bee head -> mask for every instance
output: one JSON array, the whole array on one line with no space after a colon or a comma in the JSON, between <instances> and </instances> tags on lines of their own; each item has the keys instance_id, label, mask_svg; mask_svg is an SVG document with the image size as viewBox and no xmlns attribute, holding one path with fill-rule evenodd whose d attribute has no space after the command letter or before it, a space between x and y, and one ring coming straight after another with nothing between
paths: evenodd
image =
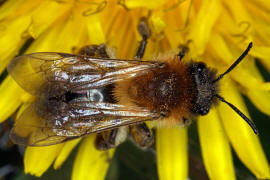
<instances>
[{"instance_id":1,"label":"bee head","mask_svg":"<svg viewBox=\"0 0 270 180\"><path fill-rule=\"evenodd\" d=\"M193 104L191 111L195 114L200 115L206 115L213 104L218 100L225 103L231 108L241 117L247 122L254 132L256 134L258 134L258 131L256 127L251 120L247 117L237 108L218 94L218 84L219 80L223 78L226 74L233 70L244 58L248 53L252 46L252 41L248 46L247 48L237 60L223 73L217 76L216 77L216 72L207 67L204 63L200 62L191 62L188 66L188 70L193 80L193 83L195 87L194 95Z\"/></svg>"},{"instance_id":2,"label":"bee head","mask_svg":"<svg viewBox=\"0 0 270 180\"><path fill-rule=\"evenodd\" d=\"M218 84L213 82L216 78L216 71L213 70L209 68L202 62L191 62L188 66L188 70L192 78L194 86L194 98L193 98L191 111L195 114L202 115L206 115L209 111L211 107L216 101L215 93L216 94L217 94Z\"/></svg>"}]
</instances>

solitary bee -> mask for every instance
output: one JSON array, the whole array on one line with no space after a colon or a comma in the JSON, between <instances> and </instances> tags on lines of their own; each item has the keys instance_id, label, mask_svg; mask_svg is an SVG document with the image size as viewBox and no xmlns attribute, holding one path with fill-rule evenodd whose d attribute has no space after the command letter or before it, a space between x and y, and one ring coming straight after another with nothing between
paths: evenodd
<instances>
[{"instance_id":1,"label":"solitary bee","mask_svg":"<svg viewBox=\"0 0 270 180\"><path fill-rule=\"evenodd\" d=\"M239 58L223 73L217 76L216 70L211 69L201 62L182 62L184 54L183 50L177 55L169 57L156 61L142 61L147 42L150 35L146 20L142 19L138 26L138 30L142 37L137 51L134 60L116 59L106 45L93 45L82 48L78 55L62 53L45 52L23 55L16 58L8 65L8 71L18 84L28 92L36 97L35 101L24 111L16 121L10 135L14 143L29 146L46 146L61 143L97 132L96 141L96 149L105 150L114 147L123 142L127 136L131 136L137 145L144 148L152 145L153 141L152 131L146 125L145 121L156 121L166 125L179 125L186 126L190 120L199 115L206 115L212 106L219 100L225 103L244 119L257 135L258 132L254 124L238 109L218 94L219 80L237 66L246 55L252 46L251 42Z\"/></svg>"}]
</instances>

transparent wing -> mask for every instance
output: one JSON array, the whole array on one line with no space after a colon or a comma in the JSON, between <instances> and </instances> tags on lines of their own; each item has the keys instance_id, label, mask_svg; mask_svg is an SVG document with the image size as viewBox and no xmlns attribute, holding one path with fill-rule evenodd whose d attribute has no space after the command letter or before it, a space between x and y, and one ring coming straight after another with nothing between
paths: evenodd
<instances>
[{"instance_id":1,"label":"transparent wing","mask_svg":"<svg viewBox=\"0 0 270 180\"><path fill-rule=\"evenodd\" d=\"M71 101L61 100L67 93L74 92L78 94L85 94L86 90L100 88L116 82L142 74L153 68L158 68L162 67L162 63L112 59L102 59L85 56L49 52L47 53L36 53L20 56L14 59L8 66L8 71L21 87L33 95L37 96L37 101L26 109L16 121L11 133L11 138L15 143L28 146L43 146L61 143L66 141L92 133L95 133L127 125L134 124L144 121L157 119L159 114L135 107L127 107L122 105L100 102L92 102L89 100Z\"/></svg>"},{"instance_id":2,"label":"transparent wing","mask_svg":"<svg viewBox=\"0 0 270 180\"><path fill-rule=\"evenodd\" d=\"M17 120L11 132L10 136L14 143L27 146L44 146L56 144L93 133L97 133L103 131L123 126L139 123L145 121L158 119L160 115L158 113L150 112L149 110L136 107L128 107L116 104L84 101L86 102L76 102L68 104L69 105L54 107L56 108L54 112L43 109L37 104L33 104L27 108Z\"/></svg>"},{"instance_id":3,"label":"transparent wing","mask_svg":"<svg viewBox=\"0 0 270 180\"><path fill-rule=\"evenodd\" d=\"M43 89L51 84L60 86L64 89L68 89L74 91L91 89L92 88L97 88L105 86L121 80L136 76L143 73L152 68L160 67L163 63L146 61L148 62L131 60L105 59L95 58L86 56L48 52L42 52L40 53L36 53L20 56L12 60L7 69L10 74L20 86L33 95L38 95L44 92Z\"/></svg>"}]
</instances>

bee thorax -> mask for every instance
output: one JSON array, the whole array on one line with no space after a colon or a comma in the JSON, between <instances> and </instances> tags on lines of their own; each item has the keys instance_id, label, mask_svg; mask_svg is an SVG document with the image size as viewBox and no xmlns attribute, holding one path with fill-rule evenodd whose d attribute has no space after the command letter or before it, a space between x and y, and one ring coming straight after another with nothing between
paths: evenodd
<instances>
[{"instance_id":1,"label":"bee thorax","mask_svg":"<svg viewBox=\"0 0 270 180\"><path fill-rule=\"evenodd\" d=\"M181 71L180 73L171 69L166 68L162 70L155 70L148 73L147 74L132 80L128 90L128 94L131 98L137 105L142 107L146 107L158 112L166 112L168 113L173 110L181 106L187 107L191 100L192 93L191 93L192 86L190 83L191 80L184 75L185 72Z\"/></svg>"}]
</instances>

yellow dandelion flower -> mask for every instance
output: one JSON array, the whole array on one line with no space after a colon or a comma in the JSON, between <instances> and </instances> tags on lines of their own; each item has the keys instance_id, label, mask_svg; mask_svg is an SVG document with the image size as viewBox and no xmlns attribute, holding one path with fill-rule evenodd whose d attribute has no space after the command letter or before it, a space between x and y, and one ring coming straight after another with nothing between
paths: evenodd
<instances>
[{"instance_id":1,"label":"yellow dandelion flower","mask_svg":"<svg viewBox=\"0 0 270 180\"><path fill-rule=\"evenodd\" d=\"M147 46L144 59L151 59L159 54L172 50L177 50L180 44L188 44L190 50L184 60L192 59L196 61L202 61L221 72L225 71L243 51L248 43L252 41L254 46L246 60L242 63L224 79L221 85L220 93L249 117L246 105L241 93L247 96L252 103L264 114L270 115L269 95L270 84L266 82L255 64L255 58L270 72L270 58L270 2L260 0L249 1L239 0L232 1L220 0L172 0L168 1L160 0L139 1L135 0L46 0L8 0L0 6L0 72L3 73L10 60L20 53L45 52L60 52L73 53L75 49L91 44L98 44L105 43L116 49L118 57L131 59L136 51L137 45L141 37L137 31L137 25L141 17L147 16L152 33ZM257 178L270 179L270 169L258 136L255 135L243 119L221 102L216 108L212 108L208 114L198 118L198 131L204 165L210 179L236 179L233 162L232 149L234 150L241 161ZM57 145L42 147L26 147L24 158L25 172L40 177L51 165L56 169L60 168L75 147L79 146L75 160L71 179L104 179L109 166L108 157L113 157L114 149L107 152L96 150L94 146L95 134ZM156 138L157 166L159 178L163 180L188 179L188 128L157 128ZM0 122L4 121L19 108L18 117L26 106L33 97L23 90L11 77L7 76L0 84L0 107L1 111ZM259 117L255 122L261 121Z\"/></svg>"}]
</instances>

